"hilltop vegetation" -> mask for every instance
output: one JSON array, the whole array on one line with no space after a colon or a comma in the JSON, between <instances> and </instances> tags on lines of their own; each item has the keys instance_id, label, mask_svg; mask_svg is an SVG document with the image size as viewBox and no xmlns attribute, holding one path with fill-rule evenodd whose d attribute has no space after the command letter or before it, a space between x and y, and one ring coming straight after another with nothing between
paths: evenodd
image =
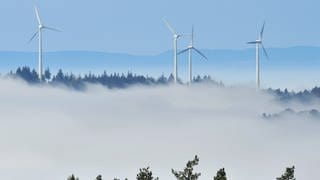
<instances>
[{"instance_id":1,"label":"hilltop vegetation","mask_svg":"<svg viewBox=\"0 0 320 180\"><path fill-rule=\"evenodd\" d=\"M14 72L12 71L5 77L18 78L22 79L31 84L40 84L44 83L51 85L57 85L61 84L73 89L78 90L85 90L87 83L98 84L104 86L108 88L126 88L133 85L167 85L173 83L173 76L166 77L163 75L157 78L147 76L139 75L128 72L127 74L111 73L110 74L105 71L102 74L98 75L90 73L82 76L71 73L64 73L61 69L53 76L49 69L46 69L43 74L44 80L43 82L39 81L37 72L33 68L32 70L28 67L19 68ZM200 83L204 82L214 84L218 86L223 86L223 84L214 80L209 76L202 76L204 77L197 76L193 82L196 83ZM180 80L179 82L181 85L182 83Z\"/></svg>"},{"instance_id":2,"label":"hilltop vegetation","mask_svg":"<svg viewBox=\"0 0 320 180\"><path fill-rule=\"evenodd\" d=\"M286 89L283 90L283 91L279 89L268 89L267 92L274 95L279 98L279 100L286 102L286 101L295 100L306 102L310 101L315 98L320 98L320 87L315 87L310 90L305 90L297 92L292 91L290 92Z\"/></svg>"},{"instance_id":3,"label":"hilltop vegetation","mask_svg":"<svg viewBox=\"0 0 320 180\"><path fill-rule=\"evenodd\" d=\"M191 160L186 163L186 167L180 171L176 171L172 169L172 173L174 177L178 180L198 180L201 175L201 173L194 172L194 168L199 164L199 159L197 155L193 160ZM150 169L150 167L146 167L148 168L143 168L139 170L139 172L136 177L137 180L159 180L159 177L155 177L154 178L153 173ZM281 176L276 178L276 180L296 180L294 175L295 171L295 166L286 168L286 170ZM227 174L224 168L219 169L216 174L213 178L213 180L227 180ZM67 178L67 180L79 180L79 178L72 174L72 175ZM96 180L103 180L102 175L98 175L95 179ZM121 180L118 178L114 178L114 180ZM125 180L129 180L126 177Z\"/></svg>"},{"instance_id":4,"label":"hilltop vegetation","mask_svg":"<svg viewBox=\"0 0 320 180\"><path fill-rule=\"evenodd\" d=\"M168 85L173 83L174 81L172 74L168 77L163 75L157 78L141 75L134 74L130 72L125 74L113 73L108 73L105 71L101 74L96 75L96 74L89 73L82 76L71 73L65 73L60 69L54 76L49 69L46 69L43 75L44 79L41 83L38 78L38 74L35 70L28 67L20 67L15 71L10 71L5 77L15 78L19 78L25 81L30 84L45 84L53 86L59 85L63 85L69 88L76 90L85 90L87 84L98 84L111 89L116 88L125 88L136 85L143 85L147 86L154 85ZM298 100L303 102L307 102L312 100L315 98L320 98L320 87L315 87L310 90L306 90L298 92L289 92L286 88L285 90L275 89L270 88L265 91L273 95L279 99L279 100L284 102L292 100ZM209 76L204 76L202 77L198 75L193 79L193 83L197 84L202 83L212 84L220 87L224 87L223 83L215 80ZM184 84L180 79L178 84Z\"/></svg>"}]
</instances>

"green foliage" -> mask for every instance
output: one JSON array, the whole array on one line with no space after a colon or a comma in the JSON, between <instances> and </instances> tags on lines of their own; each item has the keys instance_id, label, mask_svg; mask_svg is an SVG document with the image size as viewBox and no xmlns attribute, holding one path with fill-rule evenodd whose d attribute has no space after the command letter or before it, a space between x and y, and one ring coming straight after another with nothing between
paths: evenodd
<instances>
[{"instance_id":1,"label":"green foliage","mask_svg":"<svg viewBox=\"0 0 320 180\"><path fill-rule=\"evenodd\" d=\"M47 81L49 81L51 78L51 73L48 67L44 72L44 76Z\"/></svg>"},{"instance_id":2,"label":"green foliage","mask_svg":"<svg viewBox=\"0 0 320 180\"><path fill-rule=\"evenodd\" d=\"M217 172L217 174L214 178L214 180L227 180L226 173L225 174L225 169L223 168L221 169Z\"/></svg>"},{"instance_id":3,"label":"green foliage","mask_svg":"<svg viewBox=\"0 0 320 180\"><path fill-rule=\"evenodd\" d=\"M286 168L286 170L284 174L280 177L276 178L276 180L296 180L294 177L294 172L295 168L294 166L290 168Z\"/></svg>"},{"instance_id":4,"label":"green foliage","mask_svg":"<svg viewBox=\"0 0 320 180\"><path fill-rule=\"evenodd\" d=\"M158 178L159 177L155 178L152 176L152 172L149 167L145 168L138 170L140 171L137 175L136 179L139 180L156 180L160 179Z\"/></svg>"},{"instance_id":5,"label":"green foliage","mask_svg":"<svg viewBox=\"0 0 320 180\"><path fill-rule=\"evenodd\" d=\"M183 171L176 171L172 169L172 172L177 179L178 180L196 180L200 177L201 173L193 173L194 167L194 166L198 165L199 161L199 159L196 155L194 159L195 160L189 161L187 162L186 166Z\"/></svg>"},{"instance_id":6,"label":"green foliage","mask_svg":"<svg viewBox=\"0 0 320 180\"><path fill-rule=\"evenodd\" d=\"M79 178L74 176L73 174L66 179L68 180L79 180Z\"/></svg>"}]
</instances>

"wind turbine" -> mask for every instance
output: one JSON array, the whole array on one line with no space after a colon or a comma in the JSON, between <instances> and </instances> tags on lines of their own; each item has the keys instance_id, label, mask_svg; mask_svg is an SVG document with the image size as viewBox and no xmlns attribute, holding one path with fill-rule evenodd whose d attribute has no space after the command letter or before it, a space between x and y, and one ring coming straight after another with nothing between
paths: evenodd
<instances>
[{"instance_id":1,"label":"wind turbine","mask_svg":"<svg viewBox=\"0 0 320 180\"><path fill-rule=\"evenodd\" d=\"M48 27L49 26L44 26L41 20L38 8L35 5L35 12L38 23L38 31L35 33L34 34L29 41L30 43L38 34L39 46L39 52L38 69L38 77L41 82L42 80L42 30L46 29L49 30L58 32L62 32L61 31L54 28Z\"/></svg>"},{"instance_id":2,"label":"wind turbine","mask_svg":"<svg viewBox=\"0 0 320 180\"><path fill-rule=\"evenodd\" d=\"M256 80L257 88L260 88L260 69L259 54L260 44L262 48L265 55L268 60L269 58L268 54L265 48L264 47L262 39L263 40L264 29L265 27L265 21L264 23L261 30L257 40L255 41L249 42L246 44L255 44L256 46Z\"/></svg>"},{"instance_id":3,"label":"wind turbine","mask_svg":"<svg viewBox=\"0 0 320 180\"><path fill-rule=\"evenodd\" d=\"M167 27L171 32L173 35L173 43L174 59L174 68L173 72L174 78L174 82L177 83L178 74L177 57L177 45L178 39L182 36L181 34L177 34L176 32L168 22L166 19L163 19Z\"/></svg>"},{"instance_id":4,"label":"wind turbine","mask_svg":"<svg viewBox=\"0 0 320 180\"><path fill-rule=\"evenodd\" d=\"M205 59L207 60L208 58L200 51L196 48L195 48L193 44L194 44L194 27L192 27L191 40L190 44L187 49L181 51L177 54L181 54L188 51L189 55L189 85L193 84L192 83L192 50L196 51L197 53Z\"/></svg>"}]
</instances>

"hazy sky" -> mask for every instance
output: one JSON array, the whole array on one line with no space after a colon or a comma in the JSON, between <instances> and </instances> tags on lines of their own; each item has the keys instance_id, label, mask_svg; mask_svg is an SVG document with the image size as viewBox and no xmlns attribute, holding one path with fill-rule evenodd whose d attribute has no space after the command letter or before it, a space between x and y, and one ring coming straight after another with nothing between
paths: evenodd
<instances>
[{"instance_id":1,"label":"hazy sky","mask_svg":"<svg viewBox=\"0 0 320 180\"><path fill-rule=\"evenodd\" d=\"M99 174L103 175L106 180L114 177L134 179L139 168L149 166L160 179L175 179L171 172L171 168L179 170L185 166L186 161L198 154L201 162L195 171L203 173L200 179L211 179L219 168L226 167L228 178L240 180L267 180L274 179L283 173L285 167L295 165L297 179L317 179L319 170L320 133L319 120L311 119L306 116L290 116L273 120L266 120L261 118L262 113L276 113L290 107L297 111L306 110L319 107L319 101L299 103L278 103L272 96L258 92L253 88L217 88L213 86L201 86L185 87L181 86L161 87L139 87L122 90L110 90L97 86L89 86L89 92L78 92L55 88L29 86L21 82L10 80L0 80L2 87L0 91L0 101L5 102L0 105L1 122L0 131L0 179L21 180L38 180L42 179L51 180L64 179L73 172L83 179L92 179Z\"/></svg>"},{"instance_id":2,"label":"hazy sky","mask_svg":"<svg viewBox=\"0 0 320 180\"><path fill-rule=\"evenodd\" d=\"M44 24L64 30L62 33L50 32L45 32L45 49L50 51L57 50L89 50L132 53L137 54L153 54L162 52L171 48L171 35L162 22L162 18L167 18L177 31L189 33L192 23L196 29L196 42L199 48L226 48L239 49L248 47L245 42L255 39L263 21L267 21L265 41L267 47L282 47L302 45L320 46L320 26L318 20L320 13L318 9L320 2L315 0L270 0L266 1L250 0L199 0L195 1L175 0L161 0L156 1L144 0L57 0L53 1L17 0L1 0L0 9L1 34L0 50L36 51L36 42L29 44L27 42L37 28L33 7L36 3L39 7Z\"/></svg>"}]
</instances>

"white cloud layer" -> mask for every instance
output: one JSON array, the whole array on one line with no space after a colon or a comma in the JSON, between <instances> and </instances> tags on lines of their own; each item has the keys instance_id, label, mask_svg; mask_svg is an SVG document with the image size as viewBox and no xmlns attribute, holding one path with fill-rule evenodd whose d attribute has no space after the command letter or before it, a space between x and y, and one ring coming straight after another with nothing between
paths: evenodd
<instances>
[{"instance_id":1,"label":"white cloud layer","mask_svg":"<svg viewBox=\"0 0 320 180\"><path fill-rule=\"evenodd\" d=\"M101 173L106 180L114 177L134 179L139 168L150 166L155 175L163 179L175 179L171 173L171 168L182 169L187 160L191 159L197 154L200 158L200 164L196 170L202 173L201 179L211 179L219 168L226 167L228 178L240 180L269 180L281 175L287 166L296 165L296 179L317 179L320 161L320 121L300 118L274 120L270 121L261 118L262 112L273 113L281 111L288 107L292 108L298 111L319 108L319 101L308 104L293 103L285 104L278 103L273 97L250 88L218 88L213 86L201 85L190 87L173 86L169 87L137 87L124 90L109 90L99 86L91 86L87 92L70 91L63 88L41 87L30 86L22 82L10 80L0 80L0 120L0 179L16 180L21 179L42 179L51 180L64 179L73 172L82 179L92 179Z\"/></svg>"}]
</instances>

